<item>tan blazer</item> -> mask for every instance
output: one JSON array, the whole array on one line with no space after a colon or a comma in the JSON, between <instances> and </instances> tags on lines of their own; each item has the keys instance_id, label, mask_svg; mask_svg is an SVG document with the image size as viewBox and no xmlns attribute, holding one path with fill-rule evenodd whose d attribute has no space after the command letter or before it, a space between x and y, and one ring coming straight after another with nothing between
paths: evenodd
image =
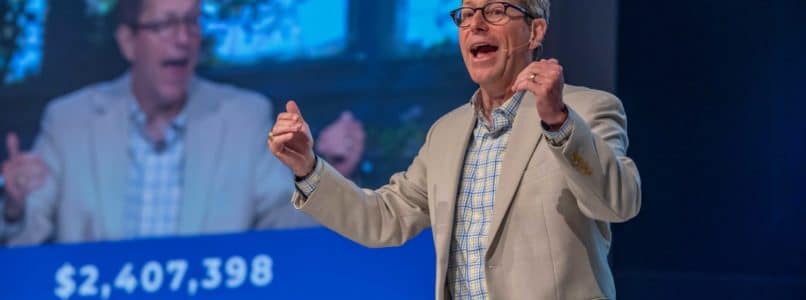
<instances>
[{"instance_id":1,"label":"tan blazer","mask_svg":"<svg viewBox=\"0 0 806 300\"><path fill-rule=\"evenodd\" d=\"M495 197L493 217L489 230L485 257L488 292L491 299L615 299L615 287L607 259L611 241L610 222L623 222L635 216L640 208L640 182L638 170L632 160L625 155L627 148L626 116L620 100L608 93L580 87L565 86L564 100L570 108L569 118L575 122L573 133L562 147L551 146L543 137L534 96L527 93L518 110L504 158L501 177ZM408 170L394 175L389 184L375 191L360 189L329 166L325 167L319 186L308 199L296 194L293 201L297 207L316 218L324 225L357 242L370 247L398 246L414 237L424 229L431 225L436 251L436 299L450 298L446 285L446 277L460 175L475 120L473 108L467 104L442 117L431 128L424 144Z\"/></svg>"},{"instance_id":2,"label":"tan blazer","mask_svg":"<svg viewBox=\"0 0 806 300\"><path fill-rule=\"evenodd\" d=\"M0 218L0 244L15 245L28 245L46 242L74 242L129 239L124 230L125 205L130 164L128 155L130 116L129 104L133 101L128 74L115 80L92 85L55 100L48 105L42 123L42 130L33 149L48 165L51 175L43 187L30 195L26 201L26 214L21 222L9 225ZM236 232L256 228L287 228L316 226L311 218L297 211L288 201L294 191L287 183L292 173L267 151L264 138L274 119L269 101L259 94L195 77L189 91L189 98L186 108L188 118L185 136L184 178L180 203L177 235Z\"/></svg>"}]
</instances>

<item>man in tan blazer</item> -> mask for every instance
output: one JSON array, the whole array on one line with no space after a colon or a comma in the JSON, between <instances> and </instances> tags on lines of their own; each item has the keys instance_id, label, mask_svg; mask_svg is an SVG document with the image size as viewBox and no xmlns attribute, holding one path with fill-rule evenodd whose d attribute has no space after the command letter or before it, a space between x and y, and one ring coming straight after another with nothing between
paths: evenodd
<instances>
[{"instance_id":1,"label":"man in tan blazer","mask_svg":"<svg viewBox=\"0 0 806 300\"><path fill-rule=\"evenodd\" d=\"M313 144L308 127L295 103L289 102L285 113L280 114L268 140L270 150L296 174L298 191L292 200L295 205L328 227L357 242L372 247L397 246L414 237L428 226L432 226L437 259L435 298L440 299L615 299L615 288L607 257L612 238L609 223L628 221L640 210L640 181L637 167L627 155L626 115L619 100L608 93L564 84L562 68L556 60L535 60L547 29L548 0L498 2L467 0L451 14L459 29L460 48L468 71L480 88L468 103L442 117L431 127L424 144L407 171L395 174L389 184L373 191L359 188L313 154Z\"/></svg>"}]
</instances>

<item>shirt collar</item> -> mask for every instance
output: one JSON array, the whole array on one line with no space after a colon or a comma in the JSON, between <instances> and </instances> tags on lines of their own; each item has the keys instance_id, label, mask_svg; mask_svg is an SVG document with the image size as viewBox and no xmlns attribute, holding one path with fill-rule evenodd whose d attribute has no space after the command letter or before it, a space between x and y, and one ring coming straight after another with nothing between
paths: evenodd
<instances>
[{"instance_id":1,"label":"shirt collar","mask_svg":"<svg viewBox=\"0 0 806 300\"><path fill-rule=\"evenodd\" d=\"M170 126L166 129L165 136L165 143L170 144L177 140L185 128L187 123L187 109L183 108L180 112L171 122ZM136 100L132 97L129 102L129 106L130 116L134 126L141 135L149 141L153 143L154 142L147 138L146 129L147 115L141 109Z\"/></svg>"},{"instance_id":2,"label":"shirt collar","mask_svg":"<svg viewBox=\"0 0 806 300\"><path fill-rule=\"evenodd\" d=\"M491 123L484 117L483 110L483 106L481 102L481 96L479 91L471 98L471 105L473 106L477 120L485 127L490 134L495 135L505 132L507 129L511 128L521 101L525 93L523 91L519 91L500 106L492 111L491 116L492 121Z\"/></svg>"}]
</instances>

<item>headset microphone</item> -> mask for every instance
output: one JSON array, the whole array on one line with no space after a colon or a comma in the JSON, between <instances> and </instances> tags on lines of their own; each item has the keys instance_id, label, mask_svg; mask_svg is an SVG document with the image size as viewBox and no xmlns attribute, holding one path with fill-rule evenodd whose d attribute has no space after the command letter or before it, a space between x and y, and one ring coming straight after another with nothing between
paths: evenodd
<instances>
[{"instance_id":1,"label":"headset microphone","mask_svg":"<svg viewBox=\"0 0 806 300\"><path fill-rule=\"evenodd\" d=\"M512 53L519 50L524 48L528 48L532 41L533 36L535 31L531 30L530 31L530 38L524 43L515 47L509 48L508 45L504 47L503 48L507 57L508 58L512 57Z\"/></svg>"},{"instance_id":2,"label":"headset microphone","mask_svg":"<svg viewBox=\"0 0 806 300\"><path fill-rule=\"evenodd\" d=\"M506 53L507 58L512 57L513 53L514 52L520 50L524 48L528 48L529 44L530 46L531 41L528 41L524 43L515 47L511 48L504 47L504 49L503 49Z\"/></svg>"}]
</instances>

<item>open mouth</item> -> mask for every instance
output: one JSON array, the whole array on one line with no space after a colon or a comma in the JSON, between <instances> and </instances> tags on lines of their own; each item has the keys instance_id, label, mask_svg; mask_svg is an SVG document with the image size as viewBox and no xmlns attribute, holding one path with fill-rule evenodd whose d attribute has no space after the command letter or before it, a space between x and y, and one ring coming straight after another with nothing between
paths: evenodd
<instances>
[{"instance_id":1,"label":"open mouth","mask_svg":"<svg viewBox=\"0 0 806 300\"><path fill-rule=\"evenodd\" d=\"M495 45L483 43L472 46L470 50L473 57L475 58L484 57L496 52L499 50L499 47Z\"/></svg>"},{"instance_id":2,"label":"open mouth","mask_svg":"<svg viewBox=\"0 0 806 300\"><path fill-rule=\"evenodd\" d=\"M165 67L182 68L186 68L190 62L189 59L185 58L178 58L174 59L167 59L162 62L162 66Z\"/></svg>"}]
</instances>

